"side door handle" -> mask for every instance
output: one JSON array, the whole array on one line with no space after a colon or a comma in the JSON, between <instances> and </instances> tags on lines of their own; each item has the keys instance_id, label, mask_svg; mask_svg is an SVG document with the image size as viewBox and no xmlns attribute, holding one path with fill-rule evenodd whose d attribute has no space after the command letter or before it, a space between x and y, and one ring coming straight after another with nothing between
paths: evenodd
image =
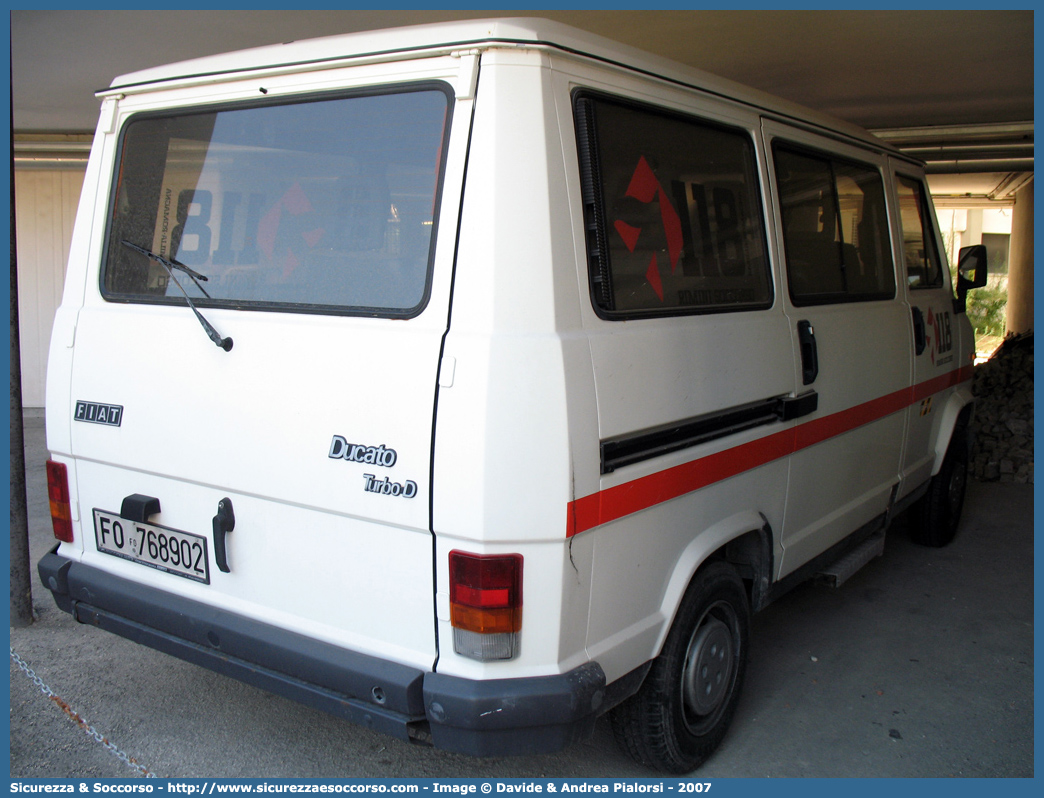
<instances>
[{"instance_id":1,"label":"side door handle","mask_svg":"<svg viewBox=\"0 0 1044 798\"><path fill-rule=\"evenodd\" d=\"M806 320L801 320L797 325L802 364L803 385L808 385L814 382L818 375L818 355L814 329L811 323Z\"/></svg>"},{"instance_id":2,"label":"side door handle","mask_svg":"<svg viewBox=\"0 0 1044 798\"><path fill-rule=\"evenodd\" d=\"M912 307L914 335L915 353L918 356L922 354L926 347L927 341L926 327L924 317L922 313L918 307Z\"/></svg>"}]
</instances>

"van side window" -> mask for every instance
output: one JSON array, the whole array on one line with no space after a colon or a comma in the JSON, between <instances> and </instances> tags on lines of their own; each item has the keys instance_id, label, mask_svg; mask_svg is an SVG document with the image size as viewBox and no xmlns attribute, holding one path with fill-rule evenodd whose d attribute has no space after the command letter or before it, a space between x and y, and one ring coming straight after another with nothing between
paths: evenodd
<instances>
[{"instance_id":1,"label":"van side window","mask_svg":"<svg viewBox=\"0 0 1044 798\"><path fill-rule=\"evenodd\" d=\"M101 290L106 299L125 302L184 303L176 279L198 305L405 317L421 312L427 298L435 219L448 122L448 86L428 84L395 91L194 109L139 115L126 124L121 140ZM142 249L184 265L172 275Z\"/></svg>"},{"instance_id":2,"label":"van side window","mask_svg":"<svg viewBox=\"0 0 1044 798\"><path fill-rule=\"evenodd\" d=\"M901 229L903 238L903 254L909 288L937 288L943 284L943 272L930 218L926 192L922 183L909 177L897 175Z\"/></svg>"},{"instance_id":3,"label":"van side window","mask_svg":"<svg viewBox=\"0 0 1044 798\"><path fill-rule=\"evenodd\" d=\"M596 309L605 319L742 310L771 307L773 299L752 139L746 131L582 92L575 99L592 295Z\"/></svg>"},{"instance_id":4,"label":"van side window","mask_svg":"<svg viewBox=\"0 0 1044 798\"><path fill-rule=\"evenodd\" d=\"M774 159L780 202L790 296L796 306L893 298L895 294L894 268L890 248L882 177L874 167L841 160L824 154L791 148L777 143L774 147Z\"/></svg>"}]
</instances>

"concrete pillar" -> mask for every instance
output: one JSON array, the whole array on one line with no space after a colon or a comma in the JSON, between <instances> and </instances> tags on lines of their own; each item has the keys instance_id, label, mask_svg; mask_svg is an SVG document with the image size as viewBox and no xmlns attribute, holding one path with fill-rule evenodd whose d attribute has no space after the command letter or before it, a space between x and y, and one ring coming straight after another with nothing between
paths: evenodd
<instances>
[{"instance_id":1,"label":"concrete pillar","mask_svg":"<svg viewBox=\"0 0 1044 798\"><path fill-rule=\"evenodd\" d=\"M981 208L971 208L967 210L967 221L962 241L962 246L968 246L977 245L982 243L983 222L983 212Z\"/></svg>"},{"instance_id":2,"label":"concrete pillar","mask_svg":"<svg viewBox=\"0 0 1044 798\"><path fill-rule=\"evenodd\" d=\"M1012 219L1012 229L1009 247L1009 264L1008 297L1006 316L1006 333L1023 333L1033 329L1034 295L1034 237L1033 180L1017 192Z\"/></svg>"}]
</instances>

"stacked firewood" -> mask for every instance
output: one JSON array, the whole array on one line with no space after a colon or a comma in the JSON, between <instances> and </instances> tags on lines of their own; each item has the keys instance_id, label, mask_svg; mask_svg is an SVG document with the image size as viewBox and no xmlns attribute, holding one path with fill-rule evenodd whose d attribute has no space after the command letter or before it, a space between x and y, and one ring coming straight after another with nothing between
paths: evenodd
<instances>
[{"instance_id":1,"label":"stacked firewood","mask_svg":"<svg viewBox=\"0 0 1044 798\"><path fill-rule=\"evenodd\" d=\"M1034 368L1033 333L1009 336L989 360L975 368L972 390L976 397L975 417L970 427L974 442L970 465L972 474L981 481L1033 484Z\"/></svg>"}]
</instances>

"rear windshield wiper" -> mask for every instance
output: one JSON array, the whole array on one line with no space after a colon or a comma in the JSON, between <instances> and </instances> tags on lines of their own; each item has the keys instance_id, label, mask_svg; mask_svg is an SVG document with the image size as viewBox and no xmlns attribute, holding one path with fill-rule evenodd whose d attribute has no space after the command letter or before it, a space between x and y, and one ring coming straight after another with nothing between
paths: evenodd
<instances>
[{"instance_id":1,"label":"rear windshield wiper","mask_svg":"<svg viewBox=\"0 0 1044 798\"><path fill-rule=\"evenodd\" d=\"M156 261L168 269L177 269L187 274L194 282L200 290L207 298L211 298L210 296L200 283L208 281L208 277L192 269L186 265L174 259L169 259L157 254L124 239L122 243L126 246Z\"/></svg>"},{"instance_id":2,"label":"rear windshield wiper","mask_svg":"<svg viewBox=\"0 0 1044 798\"><path fill-rule=\"evenodd\" d=\"M191 309L203 327L210 339L220 348L226 351L231 350L234 341L229 337L222 337L197 309L191 298L173 273L174 269L182 271L188 275L207 298L211 298L200 283L209 280L206 276L194 271L189 267L175 260L166 258L126 240L121 240L122 244L154 260L163 267L182 293Z\"/></svg>"}]
</instances>

